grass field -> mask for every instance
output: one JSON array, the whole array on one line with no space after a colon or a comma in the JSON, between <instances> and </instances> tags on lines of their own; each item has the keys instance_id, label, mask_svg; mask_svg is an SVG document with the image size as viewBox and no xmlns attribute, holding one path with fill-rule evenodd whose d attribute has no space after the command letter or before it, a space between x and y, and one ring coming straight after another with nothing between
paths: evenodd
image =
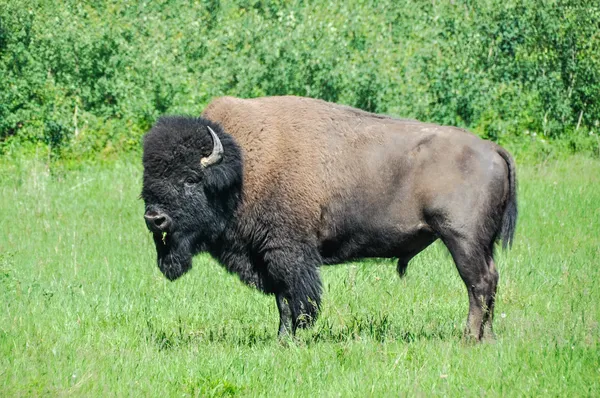
<instances>
[{"instance_id":1,"label":"grass field","mask_svg":"<svg viewBox=\"0 0 600 398\"><path fill-rule=\"evenodd\" d=\"M109 396L387 396L392 395L505 396L600 396L600 161L575 157L518 169L520 217L514 250L498 255L500 280L495 323L497 341L474 346L462 342L461 335L467 312L467 293L443 245L435 244L412 261L405 279L398 279L393 261L374 261L323 268L324 292L322 314L314 328L301 332L296 343L284 347L276 338L278 317L274 299L246 287L207 256L196 257L193 270L175 283L168 282L157 269L153 244L142 220L143 204L139 199L141 167L137 160L50 170L42 160L0 158L0 397L44 395Z\"/></svg>"}]
</instances>

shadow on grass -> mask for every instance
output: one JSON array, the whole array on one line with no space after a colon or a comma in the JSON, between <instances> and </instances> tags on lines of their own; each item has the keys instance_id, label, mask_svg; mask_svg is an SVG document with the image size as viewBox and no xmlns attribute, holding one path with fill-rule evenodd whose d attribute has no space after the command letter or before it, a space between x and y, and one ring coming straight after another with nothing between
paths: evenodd
<instances>
[{"instance_id":1,"label":"shadow on grass","mask_svg":"<svg viewBox=\"0 0 600 398\"><path fill-rule=\"evenodd\" d=\"M392 324L386 315L361 317L354 317L344 325L340 326L324 320L311 329L299 332L295 340L299 344L309 346L314 344L329 343L340 343L353 341L398 342L411 343L419 341L446 341L450 340L459 341L462 337L462 331L447 324L441 324L437 326L427 325L411 325L407 327L397 324ZM147 340L157 345L159 350L167 350L199 344L221 343L249 347L273 344L278 341L275 329L250 325L235 328L215 325L204 330L186 330L183 321L179 319L177 328L159 328L148 319L147 324Z\"/></svg>"},{"instance_id":2,"label":"shadow on grass","mask_svg":"<svg viewBox=\"0 0 600 398\"><path fill-rule=\"evenodd\" d=\"M240 328L233 328L222 326L216 326L201 330L185 330L183 322L179 319L177 328L162 328L147 319L147 341L152 342L157 345L159 350L168 350L196 344L225 343L242 346L246 346L250 347L272 343L276 338L275 334L264 327L260 329L251 326Z\"/></svg>"},{"instance_id":3,"label":"shadow on grass","mask_svg":"<svg viewBox=\"0 0 600 398\"><path fill-rule=\"evenodd\" d=\"M462 332L454 328L450 325L441 325L434 326L425 324L408 326L391 322L387 315L370 315L363 317L353 317L347 324L340 326L334 326L331 322L325 321L321 322L310 334L302 339L308 344L327 342L340 343L355 340L370 340L382 343L388 341L399 341L407 343L426 340L428 341L437 340L459 340L462 336Z\"/></svg>"}]
</instances>

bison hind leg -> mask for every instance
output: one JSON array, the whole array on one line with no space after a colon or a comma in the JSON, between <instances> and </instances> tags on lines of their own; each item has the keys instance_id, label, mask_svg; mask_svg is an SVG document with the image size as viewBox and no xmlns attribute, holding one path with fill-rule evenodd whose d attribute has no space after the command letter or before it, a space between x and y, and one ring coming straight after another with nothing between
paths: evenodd
<instances>
[{"instance_id":1,"label":"bison hind leg","mask_svg":"<svg viewBox=\"0 0 600 398\"><path fill-rule=\"evenodd\" d=\"M415 236L413 240L409 242L408 247L410 248L405 248L399 252L398 257L397 267L397 271L401 279L405 276L408 265L411 260L418 254L426 248L438 238L435 235L427 231L420 230Z\"/></svg>"},{"instance_id":2,"label":"bison hind leg","mask_svg":"<svg viewBox=\"0 0 600 398\"><path fill-rule=\"evenodd\" d=\"M419 252L415 253L414 252L409 254L402 256L398 258L397 267L397 271L400 278L404 278L406 273L407 268L409 263L412 259Z\"/></svg>"},{"instance_id":3,"label":"bison hind leg","mask_svg":"<svg viewBox=\"0 0 600 398\"><path fill-rule=\"evenodd\" d=\"M412 258L413 257L408 258L402 257L398 259L397 267L397 271L399 275L400 278L404 278L409 262Z\"/></svg>"},{"instance_id":4,"label":"bison hind leg","mask_svg":"<svg viewBox=\"0 0 600 398\"><path fill-rule=\"evenodd\" d=\"M483 338L493 337L492 325L495 299L499 277L493 258L492 244L480 243L457 237L450 237L445 239L445 243L451 253L460 275L464 282L467 289L469 300L469 310L465 332L465 338L479 341Z\"/></svg>"}]
</instances>

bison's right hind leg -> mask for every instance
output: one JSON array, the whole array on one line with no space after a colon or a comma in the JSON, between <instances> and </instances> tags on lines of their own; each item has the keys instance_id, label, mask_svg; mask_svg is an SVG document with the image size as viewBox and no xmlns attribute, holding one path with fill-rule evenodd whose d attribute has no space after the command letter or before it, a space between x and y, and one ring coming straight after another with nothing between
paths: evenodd
<instances>
[{"instance_id":1,"label":"bison's right hind leg","mask_svg":"<svg viewBox=\"0 0 600 398\"><path fill-rule=\"evenodd\" d=\"M494 306L499 276L494 263L490 244L472 242L463 237L450 236L445 238L444 242L450 251L460 275L467 288L469 300L469 310L465 332L465 337L480 341L484 336L486 330L493 335L492 326Z\"/></svg>"},{"instance_id":2,"label":"bison's right hind leg","mask_svg":"<svg viewBox=\"0 0 600 398\"><path fill-rule=\"evenodd\" d=\"M411 260L418 254L425 249L434 242L437 238L433 233L427 232L420 232L410 244L410 250L405 249L401 251L398 254L397 272L402 279L405 276L408 265Z\"/></svg>"},{"instance_id":3,"label":"bison's right hind leg","mask_svg":"<svg viewBox=\"0 0 600 398\"><path fill-rule=\"evenodd\" d=\"M407 252L398 257L397 269L398 275L399 273L400 278L404 278L409 262L422 250L418 250L418 251Z\"/></svg>"},{"instance_id":4,"label":"bison's right hind leg","mask_svg":"<svg viewBox=\"0 0 600 398\"><path fill-rule=\"evenodd\" d=\"M407 268L410 261L414 256L415 255L410 255L401 257L398 258L397 267L397 271L400 278L404 278L406 273Z\"/></svg>"}]
</instances>

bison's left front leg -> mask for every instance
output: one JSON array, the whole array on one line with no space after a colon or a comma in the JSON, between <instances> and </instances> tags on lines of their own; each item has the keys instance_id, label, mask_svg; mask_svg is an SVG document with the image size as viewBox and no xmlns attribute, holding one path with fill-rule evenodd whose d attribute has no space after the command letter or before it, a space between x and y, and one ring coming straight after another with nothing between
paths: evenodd
<instances>
[{"instance_id":1,"label":"bison's left front leg","mask_svg":"<svg viewBox=\"0 0 600 398\"><path fill-rule=\"evenodd\" d=\"M318 270L320 263L320 257L316 251L311 248L304 246L291 244L284 249L280 248L269 250L263 255L269 276L275 286L277 302L280 315L280 323L279 332L280 336L289 326L289 319L291 316L291 331L293 335L298 327L303 328L311 325L316 320L320 306L321 290L321 283Z\"/></svg>"},{"instance_id":2,"label":"bison's left front leg","mask_svg":"<svg viewBox=\"0 0 600 398\"><path fill-rule=\"evenodd\" d=\"M276 293L276 298L277 306L279 311L280 319L278 334L279 339L284 338L292 334L292 324L291 311L289 305L285 296L281 293Z\"/></svg>"}]
</instances>

